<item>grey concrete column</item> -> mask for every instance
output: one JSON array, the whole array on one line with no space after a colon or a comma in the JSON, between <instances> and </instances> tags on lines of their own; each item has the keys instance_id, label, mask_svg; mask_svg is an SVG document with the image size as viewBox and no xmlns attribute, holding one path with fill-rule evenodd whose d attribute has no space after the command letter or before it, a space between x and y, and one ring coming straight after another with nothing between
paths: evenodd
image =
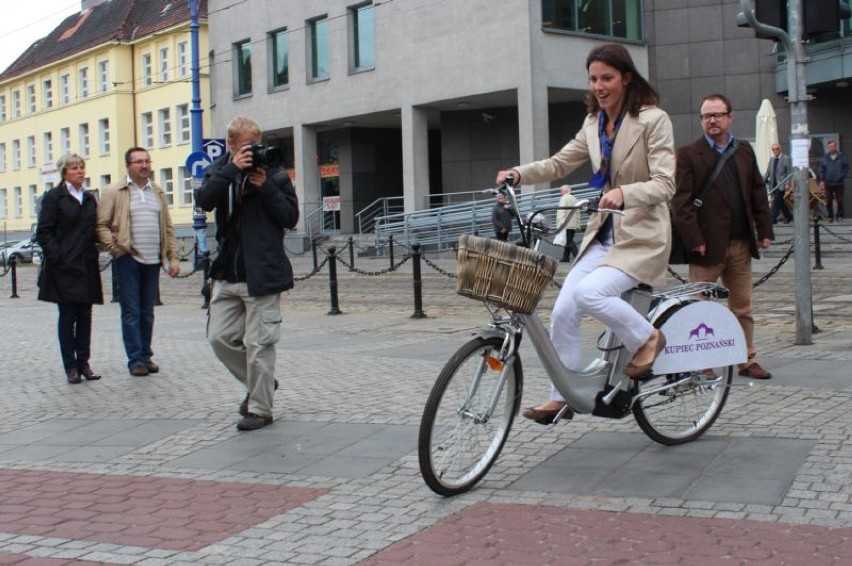
<instances>
[{"instance_id":1,"label":"grey concrete column","mask_svg":"<svg viewBox=\"0 0 852 566\"><path fill-rule=\"evenodd\" d=\"M321 206L321 194L319 170L316 159L317 151L317 137L315 128L311 126L297 125L293 127L294 143L294 159L296 167L296 175L295 186L301 209L300 225L298 229L306 233L308 232L305 223L309 220L307 216Z\"/></svg>"},{"instance_id":2,"label":"grey concrete column","mask_svg":"<svg viewBox=\"0 0 852 566\"><path fill-rule=\"evenodd\" d=\"M404 106L401 110L402 151L404 208L406 212L427 208L427 198L430 192L429 179L428 132L428 109L410 106Z\"/></svg>"},{"instance_id":3,"label":"grey concrete column","mask_svg":"<svg viewBox=\"0 0 852 566\"><path fill-rule=\"evenodd\" d=\"M519 153L521 165L550 156L549 137L549 114L547 89L544 83L539 84L533 73L529 83L521 85L518 90ZM540 190L549 188L549 182L534 186L533 190Z\"/></svg>"}]
</instances>

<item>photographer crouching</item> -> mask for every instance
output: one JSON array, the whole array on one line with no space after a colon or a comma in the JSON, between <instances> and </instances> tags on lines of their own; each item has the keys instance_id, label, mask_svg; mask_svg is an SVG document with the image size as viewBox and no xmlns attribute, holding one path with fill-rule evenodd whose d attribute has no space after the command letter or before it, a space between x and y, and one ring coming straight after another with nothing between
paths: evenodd
<instances>
[{"instance_id":1,"label":"photographer crouching","mask_svg":"<svg viewBox=\"0 0 852 566\"><path fill-rule=\"evenodd\" d=\"M262 131L257 122L247 117L235 117L229 124L227 130L228 153L207 167L196 205L207 211L215 210L218 254L210 269L212 284L209 312L208 339L217 357L234 376L247 387L247 395L238 408L242 418L236 426L241 431L255 430L273 423L273 394L278 384L275 378L275 346L279 339L281 318L280 293L294 287L293 271L283 246L284 230L294 228L299 220L298 204L294 188L283 166L283 156L279 149L260 146Z\"/></svg>"}]
</instances>

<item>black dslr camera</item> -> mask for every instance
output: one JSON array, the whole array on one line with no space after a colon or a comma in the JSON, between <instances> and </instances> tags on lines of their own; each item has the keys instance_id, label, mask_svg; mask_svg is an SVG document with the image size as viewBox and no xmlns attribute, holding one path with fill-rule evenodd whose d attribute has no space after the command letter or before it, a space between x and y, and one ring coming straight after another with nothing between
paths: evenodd
<instances>
[{"instance_id":1,"label":"black dslr camera","mask_svg":"<svg viewBox=\"0 0 852 566\"><path fill-rule=\"evenodd\" d=\"M284 156L282 151L276 147L267 147L256 143L251 144L252 165L251 168L256 169L263 167L267 168L272 167L279 167L283 165L284 161Z\"/></svg>"}]
</instances>

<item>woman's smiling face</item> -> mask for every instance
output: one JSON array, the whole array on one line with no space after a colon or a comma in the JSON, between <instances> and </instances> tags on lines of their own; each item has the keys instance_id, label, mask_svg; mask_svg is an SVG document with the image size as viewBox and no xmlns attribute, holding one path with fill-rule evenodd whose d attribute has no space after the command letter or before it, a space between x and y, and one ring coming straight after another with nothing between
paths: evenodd
<instances>
[{"instance_id":1,"label":"woman's smiling face","mask_svg":"<svg viewBox=\"0 0 852 566\"><path fill-rule=\"evenodd\" d=\"M625 86L629 83L630 77L607 64L599 61L594 61L589 66L588 71L590 90L597 100L601 109L605 111L610 118L614 118L621 110L623 103Z\"/></svg>"}]
</instances>

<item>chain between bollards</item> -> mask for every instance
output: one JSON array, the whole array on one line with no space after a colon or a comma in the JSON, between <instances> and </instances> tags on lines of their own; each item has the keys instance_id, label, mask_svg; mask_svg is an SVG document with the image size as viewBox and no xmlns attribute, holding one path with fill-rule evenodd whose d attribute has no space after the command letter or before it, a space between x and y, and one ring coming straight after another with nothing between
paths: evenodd
<instances>
[{"instance_id":1,"label":"chain between bollards","mask_svg":"<svg viewBox=\"0 0 852 566\"><path fill-rule=\"evenodd\" d=\"M336 261L336 248L332 246L327 250L329 269L329 284L331 304L331 308L327 315L334 315L341 314L338 302L338 287Z\"/></svg>"},{"instance_id":2,"label":"chain between bollards","mask_svg":"<svg viewBox=\"0 0 852 566\"><path fill-rule=\"evenodd\" d=\"M410 318L418 319L427 317L423 311L422 304L422 289L421 266L421 248L420 244L413 244L411 247L413 262L413 279L414 301L414 311Z\"/></svg>"}]
</instances>

